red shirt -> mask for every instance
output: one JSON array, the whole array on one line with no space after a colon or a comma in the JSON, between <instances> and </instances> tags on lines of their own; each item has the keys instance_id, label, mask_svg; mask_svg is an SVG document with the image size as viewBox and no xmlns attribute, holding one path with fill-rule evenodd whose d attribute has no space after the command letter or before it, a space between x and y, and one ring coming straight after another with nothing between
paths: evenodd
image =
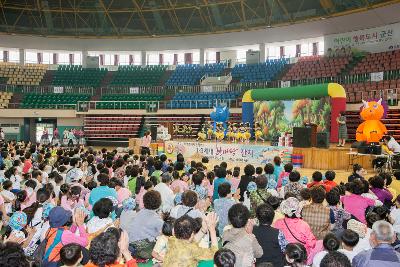
<instances>
[{"instance_id":1,"label":"red shirt","mask_svg":"<svg viewBox=\"0 0 400 267\"><path fill-rule=\"evenodd\" d=\"M32 159L28 159L24 161L24 165L22 171L24 174L29 172L29 171L32 167L33 166L31 160Z\"/></svg>"},{"instance_id":2,"label":"red shirt","mask_svg":"<svg viewBox=\"0 0 400 267\"><path fill-rule=\"evenodd\" d=\"M307 184L307 188L310 188L314 186L321 185L325 187L324 183L321 181L322 182L317 182L313 181L313 182Z\"/></svg>"},{"instance_id":3,"label":"red shirt","mask_svg":"<svg viewBox=\"0 0 400 267\"><path fill-rule=\"evenodd\" d=\"M337 186L337 184L335 182L327 180L324 181L324 187L325 185L326 192L328 192L333 188Z\"/></svg>"}]
</instances>

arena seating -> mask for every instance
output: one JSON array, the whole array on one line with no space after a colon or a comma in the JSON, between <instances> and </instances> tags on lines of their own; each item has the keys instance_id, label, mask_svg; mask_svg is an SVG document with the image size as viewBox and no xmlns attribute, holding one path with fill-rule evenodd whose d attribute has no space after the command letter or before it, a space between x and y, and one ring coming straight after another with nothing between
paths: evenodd
<instances>
[{"instance_id":1,"label":"arena seating","mask_svg":"<svg viewBox=\"0 0 400 267\"><path fill-rule=\"evenodd\" d=\"M162 77L166 70L166 66L159 65L153 66L135 66L129 65L131 66L119 66L118 71L114 73L112 81L110 82L110 86L155 86L159 85Z\"/></svg>"},{"instance_id":2,"label":"arena seating","mask_svg":"<svg viewBox=\"0 0 400 267\"><path fill-rule=\"evenodd\" d=\"M114 102L100 102L96 104L96 108L99 109L144 109L147 103L143 102L119 102L122 101L159 101L163 100L163 96L161 95L147 94L137 94L121 95L117 95L111 94L113 95L104 95L101 97L101 101L116 101Z\"/></svg>"},{"instance_id":3,"label":"arena seating","mask_svg":"<svg viewBox=\"0 0 400 267\"><path fill-rule=\"evenodd\" d=\"M52 84L58 86L74 86L95 87L99 87L103 78L107 74L107 69L103 68L83 68L79 65L60 65L54 75Z\"/></svg>"},{"instance_id":4,"label":"arena seating","mask_svg":"<svg viewBox=\"0 0 400 267\"><path fill-rule=\"evenodd\" d=\"M389 71L400 70L400 50L396 50L394 51L368 54L351 70L350 74L359 74L376 72Z\"/></svg>"},{"instance_id":5,"label":"arena seating","mask_svg":"<svg viewBox=\"0 0 400 267\"><path fill-rule=\"evenodd\" d=\"M232 70L232 78L236 80L241 80L239 81L243 83L250 82L260 82L271 81L275 79L276 77L283 69L288 62L288 59L277 59L275 60L270 60L264 63L254 64L237 64Z\"/></svg>"},{"instance_id":6,"label":"arena seating","mask_svg":"<svg viewBox=\"0 0 400 267\"><path fill-rule=\"evenodd\" d=\"M90 101L90 95L82 94L40 94L30 93L25 95L20 106L22 108L49 108L54 109L52 108L63 109L75 109L75 105L76 105L78 101Z\"/></svg>"},{"instance_id":7,"label":"arena seating","mask_svg":"<svg viewBox=\"0 0 400 267\"><path fill-rule=\"evenodd\" d=\"M47 69L47 65L35 64L30 64L22 65L15 63L0 62L0 77L5 78L1 82L11 85L39 85Z\"/></svg>"},{"instance_id":8,"label":"arena seating","mask_svg":"<svg viewBox=\"0 0 400 267\"><path fill-rule=\"evenodd\" d=\"M293 65L289 70L283 77L282 80L286 81L295 80L299 80L319 78L326 77L337 77L345 68L351 61L353 57L337 57L331 58L320 56L311 56L299 58L298 62Z\"/></svg>"},{"instance_id":9,"label":"arena seating","mask_svg":"<svg viewBox=\"0 0 400 267\"><path fill-rule=\"evenodd\" d=\"M167 104L167 108L177 109L182 108L212 108L217 100L227 101L228 100L235 100L239 97L239 93L235 92L215 92L211 93L178 93L172 98L171 102Z\"/></svg>"},{"instance_id":10,"label":"arena seating","mask_svg":"<svg viewBox=\"0 0 400 267\"><path fill-rule=\"evenodd\" d=\"M13 93L9 92L0 92L0 109L7 108L11 98L13 95Z\"/></svg>"},{"instance_id":11,"label":"arena seating","mask_svg":"<svg viewBox=\"0 0 400 267\"><path fill-rule=\"evenodd\" d=\"M130 138L137 137L140 129L142 117L140 116L104 115L95 115L91 116L86 116L84 122L84 131L86 136L89 140L102 139L125 139Z\"/></svg>"},{"instance_id":12,"label":"arena seating","mask_svg":"<svg viewBox=\"0 0 400 267\"><path fill-rule=\"evenodd\" d=\"M370 99L374 99L379 98L383 96L388 93L386 89L393 89L393 92L395 92L397 88L400 88L400 78L395 80L385 80L377 82L373 82L371 81L358 83L348 84L343 85L346 90L347 94L347 102L352 103L359 102L363 99L367 100Z\"/></svg>"},{"instance_id":13,"label":"arena seating","mask_svg":"<svg viewBox=\"0 0 400 267\"><path fill-rule=\"evenodd\" d=\"M207 74L212 75L219 75L222 73L226 66L224 63L216 63L214 64L205 64L203 67L198 64L194 64L178 65L173 73L166 83L166 85L170 86L191 85L198 85L200 78Z\"/></svg>"}]
</instances>

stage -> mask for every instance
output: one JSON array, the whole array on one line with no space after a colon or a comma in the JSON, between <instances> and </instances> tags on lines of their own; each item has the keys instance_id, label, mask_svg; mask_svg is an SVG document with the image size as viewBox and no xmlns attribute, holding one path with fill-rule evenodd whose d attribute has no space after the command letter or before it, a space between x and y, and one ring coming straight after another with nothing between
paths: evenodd
<instances>
[{"instance_id":1,"label":"stage","mask_svg":"<svg viewBox=\"0 0 400 267\"><path fill-rule=\"evenodd\" d=\"M256 166L262 166L272 161L275 156L280 156L283 162L291 162L291 154L299 155L303 155L302 167L317 170L351 170L351 165L357 163L361 164L366 169L372 169L372 161L375 157L371 155L354 155L354 153L350 153L350 147L337 147L332 145L328 148L318 148L314 147L308 148L299 148L275 146L271 146L267 143L251 143L247 144L237 143L227 143L229 142L219 143L210 141L208 142L200 142L188 140L176 140L172 141L165 141L164 146L164 151L169 158L176 158L177 153L182 153L186 159L200 159L204 156L214 160L238 163L245 163L252 164Z\"/></svg>"}]
</instances>

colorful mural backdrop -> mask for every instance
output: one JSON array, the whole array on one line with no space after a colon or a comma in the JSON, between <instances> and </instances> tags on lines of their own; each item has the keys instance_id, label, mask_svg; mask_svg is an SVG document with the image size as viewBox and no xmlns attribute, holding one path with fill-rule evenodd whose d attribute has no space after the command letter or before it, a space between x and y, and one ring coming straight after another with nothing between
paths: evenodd
<instances>
[{"instance_id":1,"label":"colorful mural backdrop","mask_svg":"<svg viewBox=\"0 0 400 267\"><path fill-rule=\"evenodd\" d=\"M254 121L259 122L262 130L264 139L269 140L274 136L279 135L285 132L292 132L293 127L299 127L303 126L305 121L317 124L317 132L330 132L330 116L331 110L330 99L326 97L317 100L305 99L290 101L277 100L275 101L258 101L254 102Z\"/></svg>"},{"instance_id":2,"label":"colorful mural backdrop","mask_svg":"<svg viewBox=\"0 0 400 267\"><path fill-rule=\"evenodd\" d=\"M288 158L288 155L291 155L293 151L293 147L282 147L259 145L233 144L209 143L190 142L166 141L165 144L165 152L168 157L174 159L178 153L183 154L185 158L201 158L205 156L209 158L224 161L242 162L260 165L272 162L275 156L279 156L282 158Z\"/></svg>"}]
</instances>

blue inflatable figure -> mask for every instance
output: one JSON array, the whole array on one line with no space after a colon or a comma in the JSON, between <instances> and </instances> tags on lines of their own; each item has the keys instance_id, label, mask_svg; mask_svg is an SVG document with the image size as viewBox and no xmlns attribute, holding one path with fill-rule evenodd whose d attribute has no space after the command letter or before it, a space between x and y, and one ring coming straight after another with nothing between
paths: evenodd
<instances>
[{"instance_id":1,"label":"blue inflatable figure","mask_svg":"<svg viewBox=\"0 0 400 267\"><path fill-rule=\"evenodd\" d=\"M214 107L214 112L211 112L210 117L213 121L213 128L215 132L217 122L218 123L222 123L225 130L225 135L227 131L227 123L229 119L230 115L230 112L228 107L226 106L222 106L218 105L220 106Z\"/></svg>"}]
</instances>

